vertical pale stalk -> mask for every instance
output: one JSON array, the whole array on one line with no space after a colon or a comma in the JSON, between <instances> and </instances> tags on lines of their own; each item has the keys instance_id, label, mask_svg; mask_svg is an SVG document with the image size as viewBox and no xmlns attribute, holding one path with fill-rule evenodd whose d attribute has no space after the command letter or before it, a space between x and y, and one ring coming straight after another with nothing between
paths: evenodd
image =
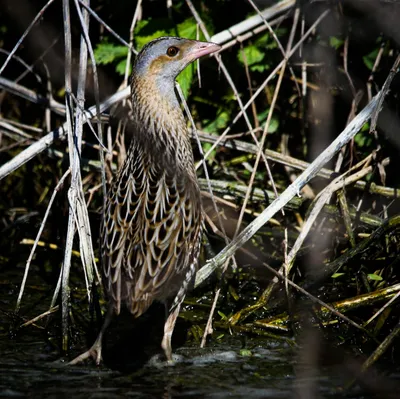
<instances>
[{"instance_id":1,"label":"vertical pale stalk","mask_svg":"<svg viewBox=\"0 0 400 399\"><path fill-rule=\"evenodd\" d=\"M62 350L65 352L68 348L68 329L69 297L70 293L69 286L69 278L73 240L75 228L74 217L76 206L76 190L73 188L76 183L76 171L77 165L75 162L75 153L76 147L74 144L74 135L72 121L73 116L72 95L71 61L72 59L71 36L70 13L69 0L63 0L64 37L65 45L65 91L66 113L66 118L71 171L71 186L68 193L69 201L69 216L65 250L62 271L61 291L62 323Z\"/></svg>"},{"instance_id":2,"label":"vertical pale stalk","mask_svg":"<svg viewBox=\"0 0 400 399\"><path fill-rule=\"evenodd\" d=\"M82 33L80 45L80 58L77 93L76 100L77 104L74 125L72 125L73 114L72 101L71 72L71 40L69 0L63 1L65 40L65 82L67 118L68 142L71 172L71 184L68 192L69 206L69 216L66 243L62 273L61 289L62 295L62 351L68 351L68 327L70 299L69 277L71 265L71 258L74 234L77 227L79 234L80 249L89 301L91 297L91 289L94 277L94 255L91 241L90 224L84 197L82 183L80 163L83 127L85 120L84 109L88 51L85 35ZM89 14L85 9L82 13L78 10L82 25L82 32L87 31L89 22ZM89 5L89 0L85 0L85 4Z\"/></svg>"}]
</instances>

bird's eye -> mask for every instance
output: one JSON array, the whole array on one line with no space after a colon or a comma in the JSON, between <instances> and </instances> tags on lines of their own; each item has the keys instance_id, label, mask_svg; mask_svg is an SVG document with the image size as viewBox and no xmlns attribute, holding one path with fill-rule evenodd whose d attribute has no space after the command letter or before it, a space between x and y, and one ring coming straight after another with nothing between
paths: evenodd
<instances>
[{"instance_id":1,"label":"bird's eye","mask_svg":"<svg viewBox=\"0 0 400 399\"><path fill-rule=\"evenodd\" d=\"M171 57L175 57L178 54L179 50L177 47L173 46L172 46L167 49L167 55Z\"/></svg>"}]
</instances>

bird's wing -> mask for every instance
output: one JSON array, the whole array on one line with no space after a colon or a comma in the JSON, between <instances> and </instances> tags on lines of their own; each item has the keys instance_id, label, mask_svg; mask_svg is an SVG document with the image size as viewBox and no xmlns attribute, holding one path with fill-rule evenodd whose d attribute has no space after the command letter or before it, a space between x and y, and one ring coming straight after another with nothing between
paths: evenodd
<instances>
[{"instance_id":1,"label":"bird's wing","mask_svg":"<svg viewBox=\"0 0 400 399\"><path fill-rule=\"evenodd\" d=\"M108 198L103 222L102 243L105 281L108 294L115 304L118 314L121 301L126 303L133 314L138 316L144 312L154 299L163 299L176 294L183 284L194 272L199 249L201 230L201 209L200 194L197 184L185 173L177 174L175 170L164 163L155 162L140 150L131 147L125 165L115 180ZM191 270L191 275L186 274Z\"/></svg>"}]
</instances>

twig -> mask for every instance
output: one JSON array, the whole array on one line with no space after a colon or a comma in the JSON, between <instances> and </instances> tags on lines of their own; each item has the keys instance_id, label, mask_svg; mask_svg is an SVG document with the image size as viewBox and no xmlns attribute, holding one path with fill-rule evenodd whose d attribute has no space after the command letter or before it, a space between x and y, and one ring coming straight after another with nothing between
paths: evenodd
<instances>
[{"instance_id":1,"label":"twig","mask_svg":"<svg viewBox=\"0 0 400 399\"><path fill-rule=\"evenodd\" d=\"M98 77L96 60L95 59L93 49L90 40L88 31L89 23L89 15L85 10L85 17L82 13L80 9L78 4L78 0L74 0L76 5L76 9L81 23L82 34L81 39L81 49L84 42L85 50L83 51L88 51L91 59L92 65L93 78L94 88L95 102L97 121L98 137L101 145L99 155L101 166L101 177L103 192L103 205L105 204L106 192L106 186L104 154L103 137L102 126L101 122L100 97ZM86 3L89 4L91 0L86 0ZM86 73L86 66L85 69L85 75ZM81 197L83 200L83 194ZM83 124L80 128L82 129Z\"/></svg>"},{"instance_id":2,"label":"twig","mask_svg":"<svg viewBox=\"0 0 400 399\"><path fill-rule=\"evenodd\" d=\"M35 323L45 317L50 315L51 314L56 312L59 308L58 304L57 306L52 307L47 311L26 322L21 325L20 324L20 328L26 327Z\"/></svg>"},{"instance_id":3,"label":"twig","mask_svg":"<svg viewBox=\"0 0 400 399\"><path fill-rule=\"evenodd\" d=\"M273 38L277 44L280 51L283 57L285 57L286 53L279 39L266 19L256 5L253 0L247 0L249 3L257 13L262 19L263 23L267 28ZM295 84L298 91L299 95L301 95L301 92L293 69L289 64L288 66L289 70L292 76L292 78ZM294 11L299 14L299 9L298 8ZM293 42L293 37L289 40ZM290 48L290 45L286 47ZM294 30L292 29L292 31L296 31ZM271 18L271 16L268 17Z\"/></svg>"},{"instance_id":4,"label":"twig","mask_svg":"<svg viewBox=\"0 0 400 399\"><path fill-rule=\"evenodd\" d=\"M258 156L262 158L268 171L272 182L272 176L269 170L269 166L262 149L262 145L260 145L254 133L253 128L249 119L246 113L238 91L227 69L220 56L216 55L218 63L234 93L239 106L243 113L244 118L249 130L252 137L254 141L258 147ZM204 23L197 12L191 0L185 0L188 6L207 40L210 40L210 36L208 32ZM220 290L217 290L214 300L214 305L211 310L208 321L201 344L205 345L206 338L208 331L212 330L211 324L212 324L213 313L215 309L217 301L219 296ZM226 259L223 269L223 273L225 272L229 264L229 259ZM215 201L213 201L215 208L217 212L218 218L220 218L217 206L216 207ZM203 165L206 166L205 158L203 155ZM220 220L221 229L223 225Z\"/></svg>"},{"instance_id":5,"label":"twig","mask_svg":"<svg viewBox=\"0 0 400 399\"><path fill-rule=\"evenodd\" d=\"M320 15L320 16L308 30L295 46L294 45L292 49L285 59L280 62L267 78L260 86L254 94L244 106L243 109L240 110L231 123L225 130L218 139L205 154L206 159L214 150L220 141L224 140L224 139L233 126L239 119L243 115L245 111L258 95L263 91L265 87L269 82L277 73L281 69L283 64L292 56L306 39L310 35L314 32L314 30L324 19L329 13L329 10L327 10Z\"/></svg>"},{"instance_id":6,"label":"twig","mask_svg":"<svg viewBox=\"0 0 400 399\"><path fill-rule=\"evenodd\" d=\"M61 278L61 286L62 334L62 351L65 352L68 350L68 331L69 299L70 295L69 288L69 278L71 262L71 256L73 241L75 230L75 224L74 215L76 211L76 186L77 176L79 172L79 156L76 139L74 135L72 122L73 118L73 110L71 94L72 92L72 80L71 69L72 55L71 34L70 15L69 0L63 0L64 33L65 49L65 95L67 124L70 164L71 172L72 176L70 188L68 192L69 206L69 215L65 249Z\"/></svg>"},{"instance_id":7,"label":"twig","mask_svg":"<svg viewBox=\"0 0 400 399\"><path fill-rule=\"evenodd\" d=\"M77 140L76 146L77 150L75 156L81 156L83 125L86 120L84 111L87 68L87 61L88 51L91 56L92 64L96 103L97 107L97 115L98 139L100 143L99 153L103 154L104 147L102 143L102 129L100 120L99 103L99 89L97 71L94 58L93 51L88 35L89 21L89 15L87 11L81 11L77 0L75 0L76 7L81 24L82 33L80 44L80 57L78 81L76 114L75 125L75 133ZM76 226L78 231L81 257L85 278L88 301L91 302L91 294L94 278L95 271L100 282L99 272L97 272L94 254L88 210L85 202L79 160L78 164L79 170L76 177L76 192L77 196L76 209ZM100 156L100 165L104 164ZM104 177L104 166L101 170ZM104 185L105 190L105 182L103 179Z\"/></svg>"},{"instance_id":8,"label":"twig","mask_svg":"<svg viewBox=\"0 0 400 399\"><path fill-rule=\"evenodd\" d=\"M245 142L237 140L224 141L220 141L218 136L213 135L203 132L199 132L199 136L203 142L213 143L217 143L217 145L253 154L257 154L257 149L255 145ZM310 164L304 161L298 159L269 149L265 149L265 154L268 159L286 166L290 166L299 170L304 170L308 168ZM368 185L368 192L370 193L382 195L388 197L397 198L399 195L399 189L377 185L374 183ZM331 179L333 171L326 168L321 168L317 174L318 176L326 179ZM367 186L366 181L357 181L354 186L356 189L365 190Z\"/></svg>"},{"instance_id":9,"label":"twig","mask_svg":"<svg viewBox=\"0 0 400 399\"><path fill-rule=\"evenodd\" d=\"M188 117L190 121L192 126L192 130L196 139L199 151L203 159L203 169L205 173L208 188L214 209L216 213L218 220L226 245L228 245L229 241L224 227L222 222L221 217L217 203L216 203L211 185L208 171L207 164L204 158L204 153L197 132L194 121L191 115L188 107L186 102L184 99L183 93L178 83L177 84L178 92L183 103ZM214 298L212 308L211 308L206 327L201 342L200 347L204 347L206 342L207 335L212 334L212 322L213 316L220 293L220 289L217 289ZM228 266L229 262L228 260L224 266L223 271L224 273ZM233 261L236 268L236 263L233 257Z\"/></svg>"},{"instance_id":10,"label":"twig","mask_svg":"<svg viewBox=\"0 0 400 399\"><path fill-rule=\"evenodd\" d=\"M0 167L0 180L52 145L55 140L65 137L66 133L65 130L67 125L66 124L54 130L26 149L5 164ZM103 112L115 104L125 99L130 95L130 88L125 88L112 96L100 104L100 112ZM256 92L235 118L234 123L239 119L244 111L254 100L274 75L272 74ZM272 11L272 15L276 15L276 12L280 12L285 10L283 6L285 3L289 9L294 4L294 0L287 0L278 4L275 14ZM300 42L306 39L321 20L328 14L327 10L311 27ZM85 8L114 35L116 35L87 5ZM220 36L216 35L211 38L213 42L221 44L226 34L222 32ZM92 118L96 111L96 107L92 106L86 113L88 119ZM250 23L245 30L239 29L242 33L249 29L253 28ZM117 38L124 44L129 47L128 43L118 36ZM290 56L297 50L298 44L292 50ZM263 14L265 20L269 18L268 13ZM275 70L275 72L281 67L281 63ZM205 155L206 159L211 151L209 151ZM256 24L262 23L262 20L256 16L260 22ZM266 29L263 25L259 31ZM229 127L227 132L225 132L224 138L230 129ZM237 32L232 27L232 32ZM229 32L230 39L233 37ZM212 151L215 148L213 145Z\"/></svg>"},{"instance_id":11,"label":"twig","mask_svg":"<svg viewBox=\"0 0 400 399\"><path fill-rule=\"evenodd\" d=\"M38 12L36 16L28 27L20 38L17 43L9 54L6 60L0 69L0 75L1 75L11 59L27 35L40 18L42 18L43 14L48 7L52 4L54 0L49 0L42 9Z\"/></svg>"},{"instance_id":12,"label":"twig","mask_svg":"<svg viewBox=\"0 0 400 399\"><path fill-rule=\"evenodd\" d=\"M0 77L0 87L15 95L37 104L49 106L51 110L57 114L64 116L65 114L65 105L58 102L53 99L48 100L47 98L42 96L31 90L17 83L11 81L3 77Z\"/></svg>"},{"instance_id":13,"label":"twig","mask_svg":"<svg viewBox=\"0 0 400 399\"><path fill-rule=\"evenodd\" d=\"M130 29L129 47L128 51L127 56L125 71L123 86L124 87L128 86L128 82L129 72L131 64L132 52L133 46L134 32L135 26L139 17L139 12L140 14L142 0L138 0L136 6Z\"/></svg>"},{"instance_id":14,"label":"twig","mask_svg":"<svg viewBox=\"0 0 400 399\"><path fill-rule=\"evenodd\" d=\"M368 156L368 157L347 171L342 175L333 180L325 189L318 194L310 207L311 211L307 219L302 228L301 232L291 250L287 258L287 263L286 268L289 273L294 263L295 258L317 217L325 204L329 202L331 197L334 192L341 189L347 185L353 184L356 181L364 177L372 171L372 166L368 167L348 177L344 177L352 171L364 165L372 156Z\"/></svg>"},{"instance_id":15,"label":"twig","mask_svg":"<svg viewBox=\"0 0 400 399\"><path fill-rule=\"evenodd\" d=\"M283 12L287 11L295 5L295 0L284 0L262 11L260 15L256 15L245 20L211 37L210 41L217 42L215 43L221 44L225 43L250 30L263 23L263 20L268 20L272 18L276 15Z\"/></svg>"},{"instance_id":16,"label":"twig","mask_svg":"<svg viewBox=\"0 0 400 399\"><path fill-rule=\"evenodd\" d=\"M11 159L11 160L0 167L0 180L20 167L34 157L52 145L54 141L66 137L67 122L60 127L54 130ZM118 92L100 104L100 112L103 112L108 109L113 105L121 101L129 96L130 90L131 89L127 88ZM96 106L92 106L85 113L85 118L92 119L96 112Z\"/></svg>"},{"instance_id":17,"label":"twig","mask_svg":"<svg viewBox=\"0 0 400 399\"><path fill-rule=\"evenodd\" d=\"M385 234L400 227L400 215L395 215L384 220L382 224L367 238L362 241L354 248L349 249L340 256L331 262L322 266L309 280L307 286L313 285L317 282L322 281L332 274L337 272L342 266L358 255L364 252L372 245L373 245Z\"/></svg>"},{"instance_id":18,"label":"twig","mask_svg":"<svg viewBox=\"0 0 400 399\"><path fill-rule=\"evenodd\" d=\"M25 73L32 73L38 83L42 83L42 79L40 75L36 73L35 72L32 65L28 65L23 59L19 57L14 54L13 59L18 62L26 68L26 71L18 77L17 81L21 80L21 76L25 76ZM11 53L4 49L0 49L0 53L3 53L8 55Z\"/></svg>"},{"instance_id":19,"label":"twig","mask_svg":"<svg viewBox=\"0 0 400 399\"><path fill-rule=\"evenodd\" d=\"M220 56L217 53L215 56L222 71L223 72L228 83L232 89L241 111L251 135L255 143L259 149L259 153L260 153L267 170L270 170L266 159L262 151L262 147L260 146L257 138L254 133L254 130L248 117L246 113L246 110L243 105L239 92L236 87L227 69ZM191 0L185 0L188 6L194 17L207 40L210 42L211 38L208 32L204 23L200 17ZM199 164L195 167L198 168ZM207 155L204 156L207 158Z\"/></svg>"},{"instance_id":20,"label":"twig","mask_svg":"<svg viewBox=\"0 0 400 399\"><path fill-rule=\"evenodd\" d=\"M287 64L287 57L285 56L285 61L282 66L282 68L279 75L278 80L266 122L264 128L263 134L261 139L259 151L257 153L256 159L254 163L253 170L250 178L250 182L248 186L248 190L242 206L237 225L235 234L235 238L240 228L241 223L244 215L244 210L246 206L249 199L255 178L256 172L259 164L261 152L264 147L265 142L275 106ZM295 31L296 31L299 15L299 9L297 9L294 17L294 21L288 42L286 52L288 54L292 45ZM272 174L269 167L268 163L266 163L268 176L271 182L273 181ZM274 191L277 196L277 191L275 185L273 185Z\"/></svg>"},{"instance_id":21,"label":"twig","mask_svg":"<svg viewBox=\"0 0 400 399\"><path fill-rule=\"evenodd\" d=\"M383 104L384 99L389 90L394 77L398 72L400 64L400 55L398 55L393 65L387 78L386 79L381 91L383 95L379 97L379 102L371 119L370 133L372 133L376 131L376 127L379 113Z\"/></svg>"},{"instance_id":22,"label":"twig","mask_svg":"<svg viewBox=\"0 0 400 399\"><path fill-rule=\"evenodd\" d=\"M251 223L227 246L201 269L197 272L195 286L200 284L211 275L214 270L225 262L226 259L233 255L235 251L247 241L278 211L300 192L301 188L317 175L318 171L340 150L340 148L351 140L369 118L375 110L381 94L379 93L353 120L345 129L314 161L279 197L275 200Z\"/></svg>"},{"instance_id":23,"label":"twig","mask_svg":"<svg viewBox=\"0 0 400 399\"><path fill-rule=\"evenodd\" d=\"M22 280L20 289L15 309L15 313L18 313L20 309L22 297L23 295L28 275L31 262L33 258L34 254L42 233L56 195L63 184L65 179L70 173L70 169L68 169L61 178L54 189L53 193L50 199L44 216L32 248L30 254L26 263L24 275Z\"/></svg>"},{"instance_id":24,"label":"twig","mask_svg":"<svg viewBox=\"0 0 400 399\"><path fill-rule=\"evenodd\" d=\"M124 45L129 48L130 47L128 43L119 35L102 19L86 4L84 0L79 0L79 3L97 20L100 24L104 26L105 29L119 41ZM133 49L132 51L136 54L136 51Z\"/></svg>"}]
</instances>

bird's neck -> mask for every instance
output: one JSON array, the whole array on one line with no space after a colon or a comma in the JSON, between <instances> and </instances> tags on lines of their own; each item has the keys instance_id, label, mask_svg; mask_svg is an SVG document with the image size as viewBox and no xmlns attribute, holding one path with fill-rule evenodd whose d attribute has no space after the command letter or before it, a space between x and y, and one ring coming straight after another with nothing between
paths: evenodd
<instances>
[{"instance_id":1,"label":"bird's neck","mask_svg":"<svg viewBox=\"0 0 400 399\"><path fill-rule=\"evenodd\" d=\"M187 168L193 166L193 158L190 140L190 135L186 125L185 119L174 90L174 81L165 80L161 82L150 78L143 78L137 79L133 78L131 87L132 93L132 104L133 118L140 136L140 141L144 141L150 146L149 151L153 150L159 157L165 154L174 157L177 163Z\"/></svg>"},{"instance_id":2,"label":"bird's neck","mask_svg":"<svg viewBox=\"0 0 400 399\"><path fill-rule=\"evenodd\" d=\"M186 127L185 120L174 90L174 81L166 79L155 79L151 77L137 79L133 78L131 87L132 97L132 104L134 116L138 122L143 123L146 127L150 128L150 134L154 131L155 135L161 128L173 136L180 135L188 136L188 131Z\"/></svg>"}]
</instances>

